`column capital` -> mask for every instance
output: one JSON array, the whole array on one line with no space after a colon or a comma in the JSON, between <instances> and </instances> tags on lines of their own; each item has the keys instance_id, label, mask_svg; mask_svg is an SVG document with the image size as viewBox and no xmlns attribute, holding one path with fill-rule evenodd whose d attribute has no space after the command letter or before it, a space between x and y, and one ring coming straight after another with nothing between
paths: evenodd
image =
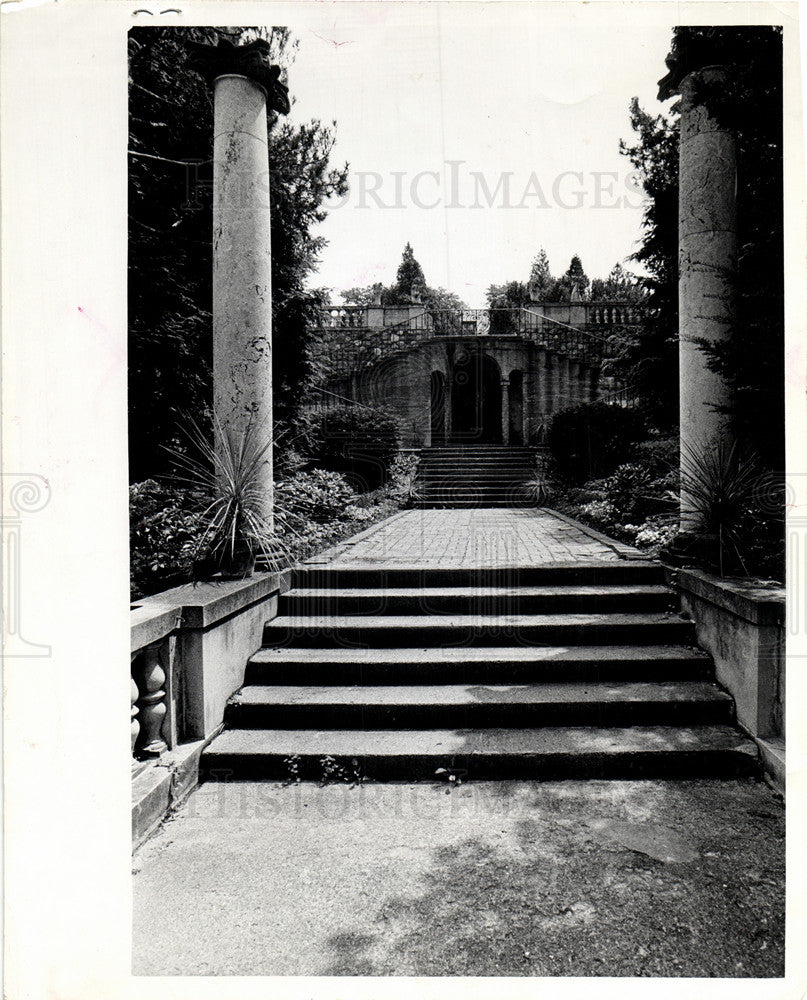
<instances>
[{"instance_id":1,"label":"column capital","mask_svg":"<svg viewBox=\"0 0 807 1000\"><path fill-rule=\"evenodd\" d=\"M686 96L685 91L689 92L688 96L691 101L698 82L719 87L727 87L729 79L729 71L726 66L712 61L716 53L713 47L704 42L687 44L684 51L675 39L665 61L668 72L658 83L658 100L663 102L679 94Z\"/></svg>"},{"instance_id":2,"label":"column capital","mask_svg":"<svg viewBox=\"0 0 807 1000\"><path fill-rule=\"evenodd\" d=\"M189 53L187 67L198 73L211 85L218 77L226 75L238 75L247 78L262 88L266 95L269 110L287 115L290 110L288 88L280 82L281 67L270 63L270 45L266 40L260 38L245 45L238 46L221 37L216 45L193 42L186 43Z\"/></svg>"}]
</instances>

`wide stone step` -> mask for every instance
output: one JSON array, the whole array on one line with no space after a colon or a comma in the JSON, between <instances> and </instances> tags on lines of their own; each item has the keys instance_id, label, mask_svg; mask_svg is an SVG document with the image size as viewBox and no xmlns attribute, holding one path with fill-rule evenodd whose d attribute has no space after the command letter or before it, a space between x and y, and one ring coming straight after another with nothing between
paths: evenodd
<instances>
[{"instance_id":1,"label":"wide stone step","mask_svg":"<svg viewBox=\"0 0 807 1000\"><path fill-rule=\"evenodd\" d=\"M504 469L493 466L488 469L475 470L463 469L452 470L432 469L424 469L420 474L418 482L425 485L447 483L465 483L487 485L501 481L520 483L531 476L530 470L512 469Z\"/></svg>"},{"instance_id":2,"label":"wide stone step","mask_svg":"<svg viewBox=\"0 0 807 1000\"><path fill-rule=\"evenodd\" d=\"M518 646L484 646L437 648L263 648L249 660L244 683L272 685L377 685L477 683L529 683L553 681L686 680L706 679L711 674L712 660L702 650L684 646L553 646L541 648Z\"/></svg>"},{"instance_id":3,"label":"wide stone step","mask_svg":"<svg viewBox=\"0 0 807 1000\"><path fill-rule=\"evenodd\" d=\"M469 493L470 494L453 494L449 496L442 494L427 495L421 498L414 506L419 509L516 509L534 506L534 502L530 501L525 498L508 493L503 493L497 497L488 497L482 498L478 495Z\"/></svg>"},{"instance_id":4,"label":"wide stone step","mask_svg":"<svg viewBox=\"0 0 807 1000\"><path fill-rule=\"evenodd\" d=\"M487 587L423 588L347 588L343 589L303 588L290 591L280 597L279 614L294 617L314 615L467 614L478 612L489 614L541 614L565 612L598 613L621 611L644 612L670 610L675 599L668 588L658 585L624 585L611 587L601 586Z\"/></svg>"},{"instance_id":5,"label":"wide stone step","mask_svg":"<svg viewBox=\"0 0 807 1000\"><path fill-rule=\"evenodd\" d=\"M247 686L229 701L224 719L227 726L250 729L347 728L361 729L459 727L492 727L682 725L722 724L731 721L732 698L709 682L600 682L524 684L370 686Z\"/></svg>"},{"instance_id":6,"label":"wide stone step","mask_svg":"<svg viewBox=\"0 0 807 1000\"><path fill-rule=\"evenodd\" d=\"M381 563L358 566L308 564L294 570L293 583L296 588L314 587L321 588L450 588L454 587L603 586L662 584L665 578L663 568L654 561L631 561L615 559L611 561L554 563L499 567L451 565L447 560L443 566L430 566Z\"/></svg>"},{"instance_id":7,"label":"wide stone step","mask_svg":"<svg viewBox=\"0 0 807 1000\"><path fill-rule=\"evenodd\" d=\"M671 614L559 614L555 615L505 615L313 616L303 619L280 616L265 625L262 639L265 646L294 646L364 645L375 647L506 645L520 644L542 646L565 644L572 645L642 644L694 644L695 636L693 624Z\"/></svg>"},{"instance_id":8,"label":"wide stone step","mask_svg":"<svg viewBox=\"0 0 807 1000\"><path fill-rule=\"evenodd\" d=\"M324 778L341 766L347 775L379 780L437 780L440 767L462 778L481 779L521 778L554 779L728 777L757 773L757 746L730 726L668 727L635 727L625 728L550 727L533 729L345 730L277 730L257 729L225 731L202 754L201 777L208 780Z\"/></svg>"}]
</instances>

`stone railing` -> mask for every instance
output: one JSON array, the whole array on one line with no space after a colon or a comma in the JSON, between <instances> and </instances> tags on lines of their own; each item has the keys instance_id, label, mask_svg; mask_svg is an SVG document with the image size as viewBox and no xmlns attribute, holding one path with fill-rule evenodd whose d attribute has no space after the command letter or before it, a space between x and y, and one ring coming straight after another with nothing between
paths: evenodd
<instances>
[{"instance_id":1,"label":"stone railing","mask_svg":"<svg viewBox=\"0 0 807 1000\"><path fill-rule=\"evenodd\" d=\"M134 844L140 843L159 822L197 784L199 760L204 746L221 728L226 702L242 684L249 657L260 647L263 624L276 615L277 597L289 586L290 572L278 573L258 573L250 578L181 586L135 602L131 611L131 744L133 760L133 801L132 828Z\"/></svg>"},{"instance_id":2,"label":"stone railing","mask_svg":"<svg viewBox=\"0 0 807 1000\"><path fill-rule=\"evenodd\" d=\"M668 567L667 572L668 581L679 593L682 609L694 622L699 645L713 656L717 681L728 690L734 699L737 722L757 743L764 772L778 788L784 792L785 772L785 681L786 677L785 590L781 587L738 578L720 578L696 569Z\"/></svg>"},{"instance_id":3,"label":"stone railing","mask_svg":"<svg viewBox=\"0 0 807 1000\"><path fill-rule=\"evenodd\" d=\"M328 382L358 372L427 341L444 337L518 337L532 342L544 349L578 362L594 365L619 353L624 339L624 331L636 325L642 316L641 306L602 302L598 303L536 303L526 307L449 310L429 310L422 305L406 307L358 306L333 307L320 310L316 354Z\"/></svg>"},{"instance_id":4,"label":"stone railing","mask_svg":"<svg viewBox=\"0 0 807 1000\"><path fill-rule=\"evenodd\" d=\"M166 751L174 748L184 735L177 695L179 668L178 630L181 624L181 608L159 613L158 621L151 622L152 630L162 632L159 638L131 651L131 744L133 763L158 757ZM143 634L132 637L135 643L143 642Z\"/></svg>"}]
</instances>

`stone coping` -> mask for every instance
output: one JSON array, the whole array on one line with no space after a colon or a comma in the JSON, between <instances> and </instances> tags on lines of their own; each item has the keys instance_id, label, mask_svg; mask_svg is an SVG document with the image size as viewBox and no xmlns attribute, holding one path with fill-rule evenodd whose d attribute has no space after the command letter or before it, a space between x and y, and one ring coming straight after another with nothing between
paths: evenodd
<instances>
[{"instance_id":1,"label":"stone coping","mask_svg":"<svg viewBox=\"0 0 807 1000\"><path fill-rule=\"evenodd\" d=\"M736 577L720 578L697 569L665 567L668 580L679 589L690 593L753 624L783 626L785 622L786 590L778 585L766 586L759 581Z\"/></svg>"},{"instance_id":2,"label":"stone coping","mask_svg":"<svg viewBox=\"0 0 807 1000\"><path fill-rule=\"evenodd\" d=\"M279 573L258 573L245 579L212 581L195 584L185 584L135 602L131 612L131 651L134 652L162 639L180 627L186 628L207 629L236 613L279 592L284 592L290 588L291 572L286 570Z\"/></svg>"}]
</instances>

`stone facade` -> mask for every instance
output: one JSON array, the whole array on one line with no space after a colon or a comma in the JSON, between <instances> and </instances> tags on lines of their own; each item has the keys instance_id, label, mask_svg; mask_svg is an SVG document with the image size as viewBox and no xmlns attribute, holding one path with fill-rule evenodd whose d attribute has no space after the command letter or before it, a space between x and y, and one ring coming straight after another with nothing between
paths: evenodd
<instances>
[{"instance_id":1,"label":"stone facade","mask_svg":"<svg viewBox=\"0 0 807 1000\"><path fill-rule=\"evenodd\" d=\"M523 309L468 310L450 314L427 312L423 306L383 307L340 307L324 311L320 333L321 357L328 375L321 406L328 407L347 401L392 410L398 417L403 447L420 448L446 443L539 444L552 413L600 398L616 397L620 386L603 371L614 338L638 322L640 307L623 303L538 303Z\"/></svg>"}]
</instances>

